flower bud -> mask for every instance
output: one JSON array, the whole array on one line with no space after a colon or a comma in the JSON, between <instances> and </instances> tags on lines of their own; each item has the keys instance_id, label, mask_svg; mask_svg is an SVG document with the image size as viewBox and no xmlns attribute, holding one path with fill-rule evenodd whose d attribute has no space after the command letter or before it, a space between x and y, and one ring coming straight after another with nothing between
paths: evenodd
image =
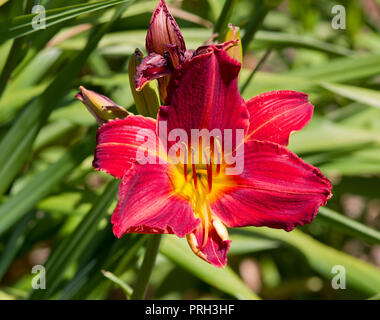
<instances>
[{"instance_id":1,"label":"flower bud","mask_svg":"<svg viewBox=\"0 0 380 320\"><path fill-rule=\"evenodd\" d=\"M243 56L241 42L240 33L239 28L231 24L228 25L228 30L225 37L224 42L234 41L239 40L239 42L235 45L225 51L232 57L241 63L243 62Z\"/></svg>"},{"instance_id":2,"label":"flower bud","mask_svg":"<svg viewBox=\"0 0 380 320\"><path fill-rule=\"evenodd\" d=\"M75 98L81 101L95 118L100 125L112 119L119 118L125 118L130 114L124 108L114 103L113 101L106 97L93 91L85 89L83 86L79 86L80 93L76 94Z\"/></svg>"},{"instance_id":3,"label":"flower bud","mask_svg":"<svg viewBox=\"0 0 380 320\"><path fill-rule=\"evenodd\" d=\"M158 110L160 106L160 101L157 87L157 83L144 78L145 80L140 79L137 83L140 86L137 92L136 88L136 82L135 80L137 67L140 65L143 58L143 54L137 48L134 54L130 58L128 67L129 79L132 94L134 98L135 103L138 113L144 116L149 116L153 118L157 117ZM137 78L143 78L143 71L141 70L138 72L142 74Z\"/></svg>"},{"instance_id":4,"label":"flower bud","mask_svg":"<svg viewBox=\"0 0 380 320\"><path fill-rule=\"evenodd\" d=\"M168 51L167 45L176 45L180 51L185 52L186 49L184 40L182 36L179 28L175 20L169 11L164 0L160 0L153 14L151 19L150 24L146 38L146 49L148 54L155 53L164 56L165 52Z\"/></svg>"}]
</instances>

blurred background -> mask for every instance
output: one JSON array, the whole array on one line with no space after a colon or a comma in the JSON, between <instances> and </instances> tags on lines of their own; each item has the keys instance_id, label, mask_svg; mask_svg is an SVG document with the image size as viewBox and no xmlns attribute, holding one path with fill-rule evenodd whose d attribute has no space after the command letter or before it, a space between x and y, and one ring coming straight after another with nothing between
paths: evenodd
<instances>
[{"instance_id":1,"label":"blurred background","mask_svg":"<svg viewBox=\"0 0 380 320\"><path fill-rule=\"evenodd\" d=\"M185 240L170 236L164 236L146 297L153 299L380 299L380 76L380 0L288 0L280 1L228 0L228 12L222 13L225 0L180 0L167 2L180 27L188 49L194 49L209 39L217 28L224 31L229 21L240 28L244 50L243 69L240 76L240 84L245 100L265 91L287 89L305 92L315 106L314 116L306 128L291 137L289 147L306 161L320 168L333 184L333 196L311 224L290 232L261 228L232 229L228 268L216 269L193 255ZM91 165L95 142L96 122L81 103L74 99L80 85L105 95L131 111L136 112L129 84L128 59L136 48L145 49L145 36L156 1L105 0L101 1L40 0L46 11L46 29L31 28L33 1L0 0L0 299L126 299L134 285L143 257L147 235L130 234L119 240L112 235L110 216L116 204L118 182L105 174L94 171ZM35 275L31 270L36 264L46 267L46 290L33 290L31 285ZM332 21L340 12L346 21L338 20L342 29L333 28ZM338 281L345 289L333 289L334 276L344 277ZM260 69L246 82L264 55ZM344 266L344 274L333 270L334 266ZM333 12L334 5L341 5L340 10Z\"/></svg>"}]
</instances>

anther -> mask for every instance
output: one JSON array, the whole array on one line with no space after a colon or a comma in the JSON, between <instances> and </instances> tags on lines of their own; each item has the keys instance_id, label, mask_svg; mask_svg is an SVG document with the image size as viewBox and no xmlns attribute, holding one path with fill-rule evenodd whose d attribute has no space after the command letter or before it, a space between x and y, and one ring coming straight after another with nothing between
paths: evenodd
<instances>
[{"instance_id":1,"label":"anther","mask_svg":"<svg viewBox=\"0 0 380 320\"><path fill-rule=\"evenodd\" d=\"M227 228L225 226L219 219L215 218L214 218L212 222L213 225L215 230L218 235L222 240L222 241L226 241L229 240L229 236Z\"/></svg>"},{"instance_id":2,"label":"anther","mask_svg":"<svg viewBox=\"0 0 380 320\"><path fill-rule=\"evenodd\" d=\"M198 246L197 240L195 234L193 233L189 233L191 234L186 235L187 240L190 247L195 254L204 260L207 261L207 257L201 252Z\"/></svg>"}]
</instances>

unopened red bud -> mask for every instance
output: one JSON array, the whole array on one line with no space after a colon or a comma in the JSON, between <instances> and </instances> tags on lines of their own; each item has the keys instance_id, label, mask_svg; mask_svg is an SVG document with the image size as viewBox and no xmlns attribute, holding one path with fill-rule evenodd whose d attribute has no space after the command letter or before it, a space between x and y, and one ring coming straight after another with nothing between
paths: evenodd
<instances>
[{"instance_id":1,"label":"unopened red bud","mask_svg":"<svg viewBox=\"0 0 380 320\"><path fill-rule=\"evenodd\" d=\"M169 50L167 46L176 45L179 50L184 52L186 49L184 40L182 36L179 28L175 20L169 11L164 0L161 0L157 6L152 16L146 39L146 49L148 54L155 53L164 56L165 52Z\"/></svg>"}]
</instances>

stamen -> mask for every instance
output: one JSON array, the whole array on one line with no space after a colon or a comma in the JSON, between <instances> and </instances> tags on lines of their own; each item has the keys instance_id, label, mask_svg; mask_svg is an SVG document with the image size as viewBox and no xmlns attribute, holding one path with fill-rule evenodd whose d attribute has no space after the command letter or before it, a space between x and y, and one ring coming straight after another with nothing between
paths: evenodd
<instances>
[{"instance_id":1,"label":"stamen","mask_svg":"<svg viewBox=\"0 0 380 320\"><path fill-rule=\"evenodd\" d=\"M212 169L211 156L210 159L208 157L206 152L205 150L204 155L206 159L207 178L208 182L208 188L209 194L212 190Z\"/></svg>"},{"instance_id":2,"label":"stamen","mask_svg":"<svg viewBox=\"0 0 380 320\"><path fill-rule=\"evenodd\" d=\"M194 185L194 187L197 191L197 177L195 165L194 155L194 151L191 147L191 151L192 165L192 169Z\"/></svg>"},{"instance_id":3,"label":"stamen","mask_svg":"<svg viewBox=\"0 0 380 320\"><path fill-rule=\"evenodd\" d=\"M217 146L217 160L216 171L216 175L217 177L220 173L221 166L221 162L222 148L220 140L219 140L217 136L216 138Z\"/></svg>"},{"instance_id":4,"label":"stamen","mask_svg":"<svg viewBox=\"0 0 380 320\"><path fill-rule=\"evenodd\" d=\"M225 226L218 218L214 217L214 218L212 221L212 223L216 232L220 238L224 241L228 241L229 240L229 236L227 228Z\"/></svg>"},{"instance_id":5,"label":"stamen","mask_svg":"<svg viewBox=\"0 0 380 320\"><path fill-rule=\"evenodd\" d=\"M188 181L187 176L187 163L184 163L184 174L185 182L187 182Z\"/></svg>"},{"instance_id":6,"label":"stamen","mask_svg":"<svg viewBox=\"0 0 380 320\"><path fill-rule=\"evenodd\" d=\"M209 192L213 191L212 190L212 181L213 177L212 170L212 166L213 165L209 164L207 166L207 172L208 182Z\"/></svg>"},{"instance_id":7,"label":"stamen","mask_svg":"<svg viewBox=\"0 0 380 320\"><path fill-rule=\"evenodd\" d=\"M220 173L220 164L217 164L216 169L216 175L217 177Z\"/></svg>"},{"instance_id":8,"label":"stamen","mask_svg":"<svg viewBox=\"0 0 380 320\"><path fill-rule=\"evenodd\" d=\"M208 206L205 202L204 204L204 208L203 221L203 240L200 250L203 250L207 244L209 232L209 221Z\"/></svg>"},{"instance_id":9,"label":"stamen","mask_svg":"<svg viewBox=\"0 0 380 320\"><path fill-rule=\"evenodd\" d=\"M187 240L190 247L194 253L204 260L207 261L207 259L205 255L201 252L198 246L197 240L195 234L193 233L189 233L191 234L186 235Z\"/></svg>"},{"instance_id":10,"label":"stamen","mask_svg":"<svg viewBox=\"0 0 380 320\"><path fill-rule=\"evenodd\" d=\"M200 204L198 207L201 213L201 216L203 228L203 236L202 245L198 249L203 250L207 244L209 235L209 226L211 222L211 219L210 221L212 215L206 195L206 187L203 181L203 179L198 180L200 181L201 190L197 192L197 196L199 200Z\"/></svg>"},{"instance_id":11,"label":"stamen","mask_svg":"<svg viewBox=\"0 0 380 320\"><path fill-rule=\"evenodd\" d=\"M184 162L184 174L185 182L189 181L188 180L187 173L187 165L188 153L188 149L186 144L182 141L182 143L185 149Z\"/></svg>"}]
</instances>

